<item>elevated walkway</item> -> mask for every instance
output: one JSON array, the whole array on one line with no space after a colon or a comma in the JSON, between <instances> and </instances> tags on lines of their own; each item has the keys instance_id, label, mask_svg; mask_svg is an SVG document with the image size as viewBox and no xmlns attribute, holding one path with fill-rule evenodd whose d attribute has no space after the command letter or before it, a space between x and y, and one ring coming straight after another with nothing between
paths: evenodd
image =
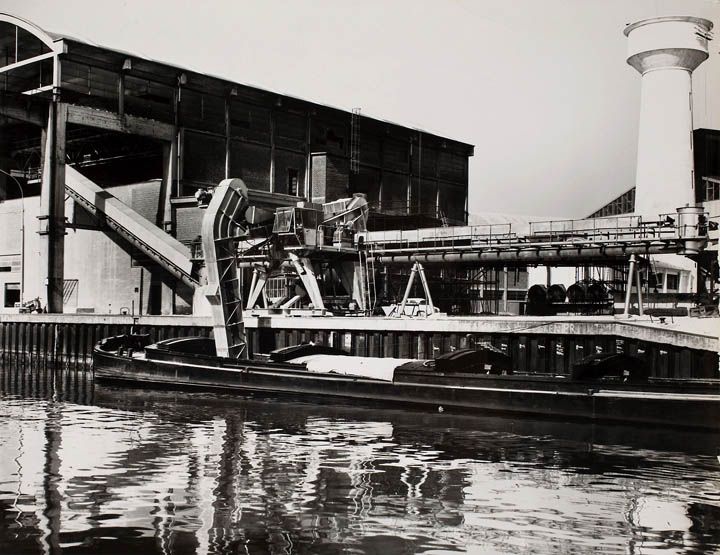
<instances>
[{"instance_id":1,"label":"elevated walkway","mask_svg":"<svg viewBox=\"0 0 720 555\"><path fill-rule=\"evenodd\" d=\"M626 261L630 255L673 254L687 254L696 252L707 244L707 236L701 236L698 229L688 230L688 225L681 225L677 216L654 221L643 221L639 216L621 216L617 217L534 222L514 227L510 224L446 227L406 230L373 231L359 234L376 262L381 263L474 263L510 265L541 264L551 263L572 265L582 262Z\"/></svg>"},{"instance_id":2,"label":"elevated walkway","mask_svg":"<svg viewBox=\"0 0 720 555\"><path fill-rule=\"evenodd\" d=\"M194 276L190 249L160 229L121 201L68 165L65 169L66 179L66 190L71 197L89 212L102 220L112 229L163 268L192 288L200 285Z\"/></svg>"}]
</instances>

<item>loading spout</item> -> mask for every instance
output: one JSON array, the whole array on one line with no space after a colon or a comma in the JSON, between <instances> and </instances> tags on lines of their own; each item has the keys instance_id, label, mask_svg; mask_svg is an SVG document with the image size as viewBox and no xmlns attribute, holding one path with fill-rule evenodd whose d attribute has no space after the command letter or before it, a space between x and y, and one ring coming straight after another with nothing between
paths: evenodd
<instances>
[{"instance_id":1,"label":"loading spout","mask_svg":"<svg viewBox=\"0 0 720 555\"><path fill-rule=\"evenodd\" d=\"M208 284L202 289L211 306L214 337L218 356L236 358L247 358L247 345L242 312L242 291L240 285L240 273L237 263L237 249L240 238L244 236L247 228L246 213L249 205L247 188L241 179L224 179L215 189L202 222L202 243L207 271Z\"/></svg>"},{"instance_id":2,"label":"loading spout","mask_svg":"<svg viewBox=\"0 0 720 555\"><path fill-rule=\"evenodd\" d=\"M200 286L194 275L190 250L176 239L163 231L121 201L70 166L66 164L65 175L65 188L70 197L90 213L101 219L114 231L164 269L191 288Z\"/></svg>"}]
</instances>

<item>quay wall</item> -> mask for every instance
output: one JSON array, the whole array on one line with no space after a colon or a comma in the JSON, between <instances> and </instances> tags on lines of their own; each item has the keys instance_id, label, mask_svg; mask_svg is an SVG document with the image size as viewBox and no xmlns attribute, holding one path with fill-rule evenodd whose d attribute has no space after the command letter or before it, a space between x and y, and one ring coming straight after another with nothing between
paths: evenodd
<instances>
[{"instance_id":1,"label":"quay wall","mask_svg":"<svg viewBox=\"0 0 720 555\"><path fill-rule=\"evenodd\" d=\"M310 341L346 349L354 355L407 358L431 358L456 349L473 348L486 342L512 355L518 370L559 374L568 374L574 363L593 353L623 352L644 357L649 361L654 376L684 378L718 378L718 338L714 334L684 331L648 322L632 322L609 318L504 318L500 317L482 318L401 319L337 317L274 317L252 316L245 319L250 353L266 353L274 349ZM117 315L67 314L0 315L0 354L2 360L45 361L85 370L91 368L93 345L103 338L130 332L148 333L154 341L175 337L212 334L209 318L188 316L146 316L138 318Z\"/></svg>"}]
</instances>

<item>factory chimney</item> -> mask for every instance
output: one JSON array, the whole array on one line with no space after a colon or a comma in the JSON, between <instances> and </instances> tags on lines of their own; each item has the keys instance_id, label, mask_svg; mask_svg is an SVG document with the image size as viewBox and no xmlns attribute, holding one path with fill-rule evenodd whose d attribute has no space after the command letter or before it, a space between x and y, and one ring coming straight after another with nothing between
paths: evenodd
<instances>
[{"instance_id":1,"label":"factory chimney","mask_svg":"<svg viewBox=\"0 0 720 555\"><path fill-rule=\"evenodd\" d=\"M693 123L691 74L708 56L708 42L713 24L709 20L688 16L672 16L647 19L628 25L623 32L628 38L628 63L642 74L642 83L636 182L635 213L654 221L661 213L674 213L677 208L696 202L694 187L692 140Z\"/></svg>"}]
</instances>

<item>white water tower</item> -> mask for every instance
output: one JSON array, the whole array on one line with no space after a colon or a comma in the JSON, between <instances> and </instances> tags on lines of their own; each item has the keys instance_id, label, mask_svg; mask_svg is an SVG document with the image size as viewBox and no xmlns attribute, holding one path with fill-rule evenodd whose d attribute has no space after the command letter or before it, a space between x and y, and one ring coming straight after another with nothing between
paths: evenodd
<instances>
[{"instance_id":1,"label":"white water tower","mask_svg":"<svg viewBox=\"0 0 720 555\"><path fill-rule=\"evenodd\" d=\"M647 19L628 25L623 32L628 38L628 63L642 74L641 102L636 181L635 213L647 220L656 220L659 214L672 213L679 207L695 203L692 133L693 129L691 73L708 57L708 42L713 24L709 20L687 16L671 16Z\"/></svg>"}]
</instances>

